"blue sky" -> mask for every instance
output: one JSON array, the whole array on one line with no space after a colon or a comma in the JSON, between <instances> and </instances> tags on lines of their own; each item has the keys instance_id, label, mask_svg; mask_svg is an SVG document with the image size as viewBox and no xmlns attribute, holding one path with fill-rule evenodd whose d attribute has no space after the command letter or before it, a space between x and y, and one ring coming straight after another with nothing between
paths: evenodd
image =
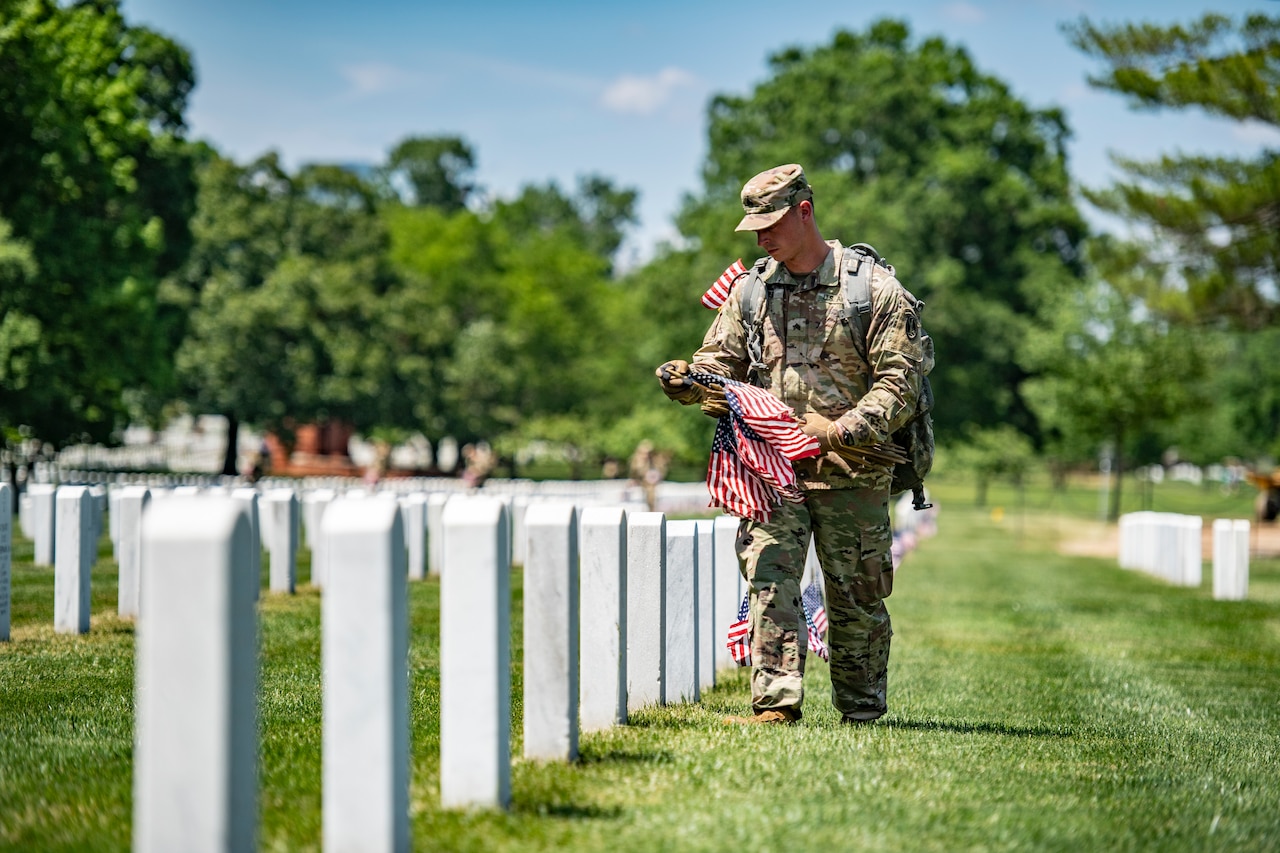
<instances>
[{"instance_id":1,"label":"blue sky","mask_svg":"<svg viewBox=\"0 0 1280 853\"><path fill-rule=\"evenodd\" d=\"M510 196L526 183L554 181L571 190L580 175L596 173L641 192L640 223L626 250L634 261L648 256L656 242L675 236L671 220L684 193L698 193L705 148L705 105L713 94L746 94L767 75L767 57L783 47L826 44L838 29L860 29L883 15L905 18L916 36L939 35L968 49L980 69L1001 78L1034 107L1063 107L1075 135L1069 147L1071 172L1083 185L1098 186L1114 177L1108 151L1144 158L1175 151L1245 154L1280 145L1275 129L1213 120L1195 112L1135 113L1117 96L1091 90L1084 80L1094 65L1068 45L1058 26L1085 14L1097 21L1187 22L1210 10L1238 16L1252 11L1280 15L1278 0L1195 2L1184 0L904 0L893 2L738 0L687 0L446 3L402 0L123 0L126 19L172 36L193 52L199 80L187 114L192 132L241 162L275 149L291 168L306 162L381 162L392 145L407 135L461 135L477 152L479 181L491 195Z\"/></svg>"}]
</instances>

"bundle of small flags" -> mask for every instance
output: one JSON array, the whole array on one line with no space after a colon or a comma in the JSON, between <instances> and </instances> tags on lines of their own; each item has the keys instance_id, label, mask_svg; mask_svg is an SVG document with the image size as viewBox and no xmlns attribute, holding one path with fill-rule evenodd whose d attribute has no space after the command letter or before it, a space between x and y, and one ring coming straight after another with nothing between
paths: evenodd
<instances>
[{"instance_id":1,"label":"bundle of small flags","mask_svg":"<svg viewBox=\"0 0 1280 853\"><path fill-rule=\"evenodd\" d=\"M825 642L824 637L827 626L827 620L821 592L816 584L810 583L801 594L808 636L808 650L817 654L824 660L829 660L829 650ZM745 593L738 612L738 620L730 625L727 633L726 644L732 658L740 666L751 666L751 639L749 621L749 608L750 590Z\"/></svg>"},{"instance_id":2,"label":"bundle of small flags","mask_svg":"<svg viewBox=\"0 0 1280 853\"><path fill-rule=\"evenodd\" d=\"M730 266L704 294L701 299L702 304L709 309L718 309L727 298L737 280L747 273L747 269L739 258L735 263Z\"/></svg>"},{"instance_id":3,"label":"bundle of small flags","mask_svg":"<svg viewBox=\"0 0 1280 853\"><path fill-rule=\"evenodd\" d=\"M760 522L768 521L775 506L784 501L800 503L805 499L797 484L792 461L818 455L821 451L817 440L803 433L791 409L764 389L713 374L691 373L689 378L701 385L722 384L730 411L719 419L713 439L707 482L713 506L721 507L733 514Z\"/></svg>"}]
</instances>

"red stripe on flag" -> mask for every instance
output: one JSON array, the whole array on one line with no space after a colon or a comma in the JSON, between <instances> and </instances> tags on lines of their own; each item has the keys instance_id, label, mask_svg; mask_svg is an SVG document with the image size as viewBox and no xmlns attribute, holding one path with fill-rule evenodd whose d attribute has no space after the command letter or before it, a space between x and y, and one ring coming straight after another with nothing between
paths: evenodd
<instances>
[{"instance_id":1,"label":"red stripe on flag","mask_svg":"<svg viewBox=\"0 0 1280 853\"><path fill-rule=\"evenodd\" d=\"M724 303L738 278L747 272L739 258L734 264L730 265L711 287L704 294L701 299L702 304L709 309L717 309Z\"/></svg>"}]
</instances>

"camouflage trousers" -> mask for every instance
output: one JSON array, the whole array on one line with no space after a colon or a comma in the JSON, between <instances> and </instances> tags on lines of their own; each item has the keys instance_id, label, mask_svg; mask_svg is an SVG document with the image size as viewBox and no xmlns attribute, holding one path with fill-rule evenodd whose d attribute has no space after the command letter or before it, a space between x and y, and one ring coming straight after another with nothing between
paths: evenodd
<instances>
[{"instance_id":1,"label":"camouflage trousers","mask_svg":"<svg viewBox=\"0 0 1280 853\"><path fill-rule=\"evenodd\" d=\"M755 712L786 707L799 710L803 700L803 674L808 643L800 587L811 533L825 580L833 706L847 718L869 720L881 716L886 710L887 670L892 630L884 600L892 591L893 573L887 489L861 488L809 491L803 504L784 503L765 524L743 519L736 544L743 573L750 588L750 611L752 668L751 689Z\"/></svg>"}]
</instances>

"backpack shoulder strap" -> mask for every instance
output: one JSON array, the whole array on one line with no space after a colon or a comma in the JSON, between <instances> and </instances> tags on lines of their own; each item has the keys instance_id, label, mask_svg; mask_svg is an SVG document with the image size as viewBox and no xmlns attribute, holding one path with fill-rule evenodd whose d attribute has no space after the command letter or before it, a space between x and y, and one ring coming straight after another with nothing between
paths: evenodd
<instances>
[{"instance_id":1,"label":"backpack shoulder strap","mask_svg":"<svg viewBox=\"0 0 1280 853\"><path fill-rule=\"evenodd\" d=\"M844 303L842 317L848 323L856 341L861 342L865 348L866 325L862 318L871 312L872 304L870 284L873 267L881 260L879 254L868 244L858 243L845 248L841 260L841 270L840 277L842 286Z\"/></svg>"},{"instance_id":2,"label":"backpack shoulder strap","mask_svg":"<svg viewBox=\"0 0 1280 853\"><path fill-rule=\"evenodd\" d=\"M767 256L756 261L751 268L746 279L737 287L741 316L746 332L746 341L747 353L750 359L749 377L752 384L759 384L759 378L767 368L763 361L763 327L766 307L766 269L771 259Z\"/></svg>"}]
</instances>

